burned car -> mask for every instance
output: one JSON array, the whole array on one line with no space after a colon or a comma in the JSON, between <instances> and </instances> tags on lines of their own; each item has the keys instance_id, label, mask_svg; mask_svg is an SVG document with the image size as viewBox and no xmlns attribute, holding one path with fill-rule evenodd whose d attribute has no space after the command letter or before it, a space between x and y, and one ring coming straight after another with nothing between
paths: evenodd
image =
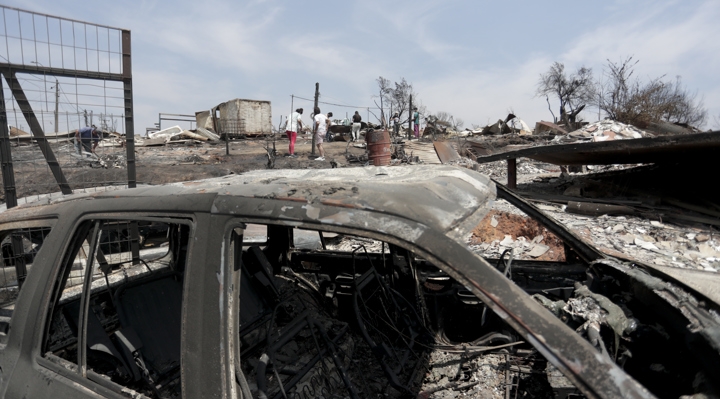
<instances>
[{"instance_id":1,"label":"burned car","mask_svg":"<svg viewBox=\"0 0 720 399\"><path fill-rule=\"evenodd\" d=\"M5 398L85 397L134 398L373 398L530 397L589 398L714 397L718 391L720 334L716 298L710 277L682 278L600 254L521 199L477 172L445 166L261 171L208 180L70 195L25 205L0 213L4 284L0 325L0 391ZM564 241L565 262L513 259L511 253L492 260L477 256L467 245L468 235L487 213L498 196L536 218Z\"/></svg>"}]
</instances>

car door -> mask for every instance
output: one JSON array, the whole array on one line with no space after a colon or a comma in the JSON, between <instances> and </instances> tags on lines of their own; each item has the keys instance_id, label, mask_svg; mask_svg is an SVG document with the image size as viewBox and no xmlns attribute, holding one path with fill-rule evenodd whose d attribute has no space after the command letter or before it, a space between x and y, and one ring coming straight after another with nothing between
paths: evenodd
<instances>
[{"instance_id":1,"label":"car door","mask_svg":"<svg viewBox=\"0 0 720 399\"><path fill-rule=\"evenodd\" d=\"M157 216L137 214L89 214L64 227L71 232L53 245L56 256L44 252L44 281L35 280L26 287L41 291L44 286L48 292L35 292L34 298L23 297L18 303L18 311L38 309L36 318L29 317L22 327L25 331L17 332L16 348L21 348L18 361L7 375L7 390L4 397L132 397L143 398L182 397L182 331L186 268L194 246L195 223L189 215ZM33 300L44 296L45 302Z\"/></svg>"}]
</instances>

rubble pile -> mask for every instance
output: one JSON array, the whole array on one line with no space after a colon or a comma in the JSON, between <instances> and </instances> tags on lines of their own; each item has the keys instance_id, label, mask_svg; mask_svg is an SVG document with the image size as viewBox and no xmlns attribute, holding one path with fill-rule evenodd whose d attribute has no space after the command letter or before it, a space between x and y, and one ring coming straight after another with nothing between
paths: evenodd
<instances>
[{"instance_id":1,"label":"rubble pile","mask_svg":"<svg viewBox=\"0 0 720 399\"><path fill-rule=\"evenodd\" d=\"M382 242L365 238L350 236L339 235L335 237L326 239L327 243L326 248L330 250L350 252L362 246L369 252L379 253L383 252L388 253L387 245L383 247Z\"/></svg>"},{"instance_id":2,"label":"rubble pile","mask_svg":"<svg viewBox=\"0 0 720 399\"><path fill-rule=\"evenodd\" d=\"M597 217L588 217L565 213L566 206L558 206L541 204L537 206L547 214L602 250L616 256L629 257L648 264L698 269L714 272L720 270L720 235L711 230L694 227L682 227L633 216L614 216L604 215Z\"/></svg>"},{"instance_id":3,"label":"rubble pile","mask_svg":"<svg viewBox=\"0 0 720 399\"><path fill-rule=\"evenodd\" d=\"M542 211L578 235L590 244L611 255L656 265L704 270L714 272L720 270L720 235L712 230L695 227L682 227L634 216L614 216L604 215L596 217L577 215L566 211L567 206L543 203L535 205ZM500 240L496 238L488 242L479 242L478 237L474 237L470 242L470 247L482 257L496 258L507 249L512 250L516 259L533 259L532 252L536 243L547 245L547 235L542 237L544 241L534 242L538 238L508 235ZM524 215L504 200L497 200L493 205L494 212L524 217ZM501 225L498 234L504 234Z\"/></svg>"},{"instance_id":4,"label":"rubble pile","mask_svg":"<svg viewBox=\"0 0 720 399\"><path fill-rule=\"evenodd\" d=\"M491 135L506 134L510 133L522 135L532 135L533 131L525 122L514 114L511 113L503 120L499 118L497 122L487 125L481 129L473 130L473 133L477 132L483 135Z\"/></svg>"},{"instance_id":5,"label":"rubble pile","mask_svg":"<svg viewBox=\"0 0 720 399\"><path fill-rule=\"evenodd\" d=\"M486 399L501 399L505 397L505 371L509 365L505 355L492 353L481 356L469 356L464 353L445 352L436 350L431 353L429 370L423 382L422 392L432 399L445 399L475 397L480 397Z\"/></svg>"},{"instance_id":6,"label":"rubble pile","mask_svg":"<svg viewBox=\"0 0 720 399\"><path fill-rule=\"evenodd\" d=\"M560 167L553 165L535 161L527 158L521 158L517 160L516 167L520 181L527 180L531 180L538 177L538 175L546 175L549 173L555 173L560 172ZM496 161L485 163L473 163L472 169L476 171L484 174L492 178L503 182L507 177L507 161Z\"/></svg>"},{"instance_id":7,"label":"rubble pile","mask_svg":"<svg viewBox=\"0 0 720 399\"><path fill-rule=\"evenodd\" d=\"M552 143L559 143L581 141L596 142L654 137L654 135L630 125L608 119L596 122L587 125L566 135L556 136Z\"/></svg>"},{"instance_id":8,"label":"rubble pile","mask_svg":"<svg viewBox=\"0 0 720 399\"><path fill-rule=\"evenodd\" d=\"M573 394L579 393L571 382L551 364L541 358L533 351L519 350L512 354L503 349L496 353L473 353L473 349L466 347L466 349L450 352L436 350L431 353L429 370L425 378L419 397L434 399L474 398L497 399L517 396L512 394L513 386L520 384L524 386L522 393L525 397L545 397L548 387L556 392L561 391Z\"/></svg>"},{"instance_id":9,"label":"rubble pile","mask_svg":"<svg viewBox=\"0 0 720 399\"><path fill-rule=\"evenodd\" d=\"M543 227L513 207L498 206L497 208L490 211L474 230L469 245L472 250L485 258L496 259L502 257L508 250L514 259L523 259L553 261L565 261L562 241Z\"/></svg>"},{"instance_id":10,"label":"rubble pile","mask_svg":"<svg viewBox=\"0 0 720 399\"><path fill-rule=\"evenodd\" d=\"M162 130L148 133L147 138L136 138L136 145L141 147L146 146L184 143L190 140L194 142L200 143L208 141L220 141L220 136L209 130L201 127L194 130L187 130L183 129L179 126L174 126Z\"/></svg>"}]
</instances>

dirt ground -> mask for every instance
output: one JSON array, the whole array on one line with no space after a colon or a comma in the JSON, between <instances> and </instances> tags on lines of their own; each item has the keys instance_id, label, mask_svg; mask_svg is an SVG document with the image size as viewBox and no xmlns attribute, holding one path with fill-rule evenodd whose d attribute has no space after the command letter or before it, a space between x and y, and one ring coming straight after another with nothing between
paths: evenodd
<instances>
[{"instance_id":1,"label":"dirt ground","mask_svg":"<svg viewBox=\"0 0 720 399\"><path fill-rule=\"evenodd\" d=\"M230 142L228 156L224 142L216 144L207 144L184 148L148 147L137 149L137 172L138 182L157 184L214 177L235 173L237 174L252 170L269 168L269 159L265 140L239 140ZM353 147L352 143L338 142L322 143L326 154L326 161L315 161L319 154L316 148L316 155L311 155L311 142L307 136L297 140L295 148L296 158L288 157L288 139L279 139L275 141L275 150L274 169L322 169L335 167L353 166L347 164L345 152L358 156L365 153L365 149Z\"/></svg>"},{"instance_id":2,"label":"dirt ground","mask_svg":"<svg viewBox=\"0 0 720 399\"><path fill-rule=\"evenodd\" d=\"M226 149L225 142L184 145L173 145L150 147L136 147L136 180L138 184L160 184L216 177L270 167L267 145L272 149L273 142L257 139L231 141ZM68 143L50 143L54 153L72 189L98 186L127 184L126 149L118 147L99 147L96 152L106 163L106 168L97 163L81 161L71 156L72 148ZM272 167L276 169L319 169L337 167L362 166L362 163L348 164L345 153L357 156L365 154L365 149L354 147L358 143L332 142L323 144L326 154L326 161L314 161L320 154L311 155L311 143L309 137L298 138L295 149L296 158L288 158L288 140L284 137L276 140L274 144L276 155ZM38 147L13 143L12 153L18 198L60 191L53 175ZM4 191L0 196L4 202Z\"/></svg>"},{"instance_id":3,"label":"dirt ground","mask_svg":"<svg viewBox=\"0 0 720 399\"><path fill-rule=\"evenodd\" d=\"M528 217L510 213L499 210L491 210L473 231L472 237L470 243L473 244L490 243L503 240L507 234L513 240L517 240L522 237L529 242L534 240L549 247L548 251L534 259L545 261L565 261L563 242L556 236L542 226L536 221Z\"/></svg>"}]
</instances>

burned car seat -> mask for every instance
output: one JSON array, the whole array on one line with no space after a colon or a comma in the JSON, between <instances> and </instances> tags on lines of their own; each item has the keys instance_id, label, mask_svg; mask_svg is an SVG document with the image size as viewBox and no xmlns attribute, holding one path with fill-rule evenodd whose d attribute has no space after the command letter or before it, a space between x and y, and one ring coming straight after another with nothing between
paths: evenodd
<instances>
[{"instance_id":1,"label":"burned car seat","mask_svg":"<svg viewBox=\"0 0 720 399\"><path fill-rule=\"evenodd\" d=\"M175 379L179 375L181 348L182 282L182 276L177 273L162 273L162 274L130 283L119 288L115 295L115 301L122 330L117 331L116 336L125 353L133 357L145 380L155 385L162 385Z\"/></svg>"}]
</instances>

